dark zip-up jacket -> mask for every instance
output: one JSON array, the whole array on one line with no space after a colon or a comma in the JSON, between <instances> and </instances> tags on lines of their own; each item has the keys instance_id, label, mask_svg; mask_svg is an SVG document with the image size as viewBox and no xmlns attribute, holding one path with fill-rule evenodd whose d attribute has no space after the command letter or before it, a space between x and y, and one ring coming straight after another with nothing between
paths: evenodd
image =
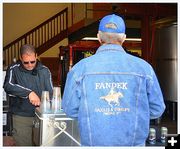
<instances>
[{"instance_id":1,"label":"dark zip-up jacket","mask_svg":"<svg viewBox=\"0 0 180 149\"><path fill-rule=\"evenodd\" d=\"M30 71L25 69L20 61L16 63L11 65L7 70L3 88L4 88L5 92L9 95L10 99L10 111L14 114L22 116L26 116L31 117L35 115L35 109L36 107L30 103L29 99L29 95L33 90L41 99L41 94L43 90L45 91L49 91L50 93L51 98L52 96L53 90L52 79L51 74L48 68L38 61L37 62L36 67L32 70Z\"/></svg>"}]
</instances>

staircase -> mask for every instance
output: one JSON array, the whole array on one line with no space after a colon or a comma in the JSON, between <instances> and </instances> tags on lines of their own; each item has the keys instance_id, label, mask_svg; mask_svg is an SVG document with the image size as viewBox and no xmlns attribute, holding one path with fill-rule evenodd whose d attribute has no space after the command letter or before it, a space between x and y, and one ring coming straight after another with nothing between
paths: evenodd
<instances>
[{"instance_id":1,"label":"staircase","mask_svg":"<svg viewBox=\"0 0 180 149\"><path fill-rule=\"evenodd\" d=\"M9 66L12 62L14 57L15 58L18 59L20 54L19 51L20 47L24 44L32 44L36 48L38 56L62 40L68 37L68 8L65 8L65 9L55 15L39 25L20 37L3 48L3 59L5 60L4 63L5 66Z\"/></svg>"}]
</instances>

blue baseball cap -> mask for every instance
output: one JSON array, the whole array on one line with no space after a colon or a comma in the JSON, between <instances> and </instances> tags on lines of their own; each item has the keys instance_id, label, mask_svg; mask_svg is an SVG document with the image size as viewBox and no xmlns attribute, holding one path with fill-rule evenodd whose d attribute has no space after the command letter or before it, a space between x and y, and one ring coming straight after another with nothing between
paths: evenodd
<instances>
[{"instance_id":1,"label":"blue baseball cap","mask_svg":"<svg viewBox=\"0 0 180 149\"><path fill-rule=\"evenodd\" d=\"M125 27L126 29L125 24L125 23L123 19L121 17L114 14L110 15L108 15L102 18L99 25L99 31L113 33L125 33Z\"/></svg>"}]
</instances>

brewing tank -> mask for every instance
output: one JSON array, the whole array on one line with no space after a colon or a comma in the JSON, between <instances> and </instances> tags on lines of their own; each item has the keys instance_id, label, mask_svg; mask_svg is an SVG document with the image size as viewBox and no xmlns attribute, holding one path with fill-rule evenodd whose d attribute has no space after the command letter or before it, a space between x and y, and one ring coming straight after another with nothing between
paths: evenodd
<instances>
[{"instance_id":1,"label":"brewing tank","mask_svg":"<svg viewBox=\"0 0 180 149\"><path fill-rule=\"evenodd\" d=\"M156 67L156 71L157 75L163 94L165 100L170 101L177 102L177 62L178 58L177 51L177 23L175 22L171 22L171 23L163 25L163 24L156 28L155 39Z\"/></svg>"}]
</instances>

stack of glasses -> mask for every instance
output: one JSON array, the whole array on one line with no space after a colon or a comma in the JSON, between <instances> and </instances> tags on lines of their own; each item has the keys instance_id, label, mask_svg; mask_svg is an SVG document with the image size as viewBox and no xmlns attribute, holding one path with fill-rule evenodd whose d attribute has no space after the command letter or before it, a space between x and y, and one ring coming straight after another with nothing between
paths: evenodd
<instances>
[{"instance_id":1,"label":"stack of glasses","mask_svg":"<svg viewBox=\"0 0 180 149\"><path fill-rule=\"evenodd\" d=\"M41 100L40 111L43 113L60 113L61 111L61 92L60 87L54 87L53 90L53 96L51 100L50 98L49 91L43 91L42 93Z\"/></svg>"}]
</instances>

